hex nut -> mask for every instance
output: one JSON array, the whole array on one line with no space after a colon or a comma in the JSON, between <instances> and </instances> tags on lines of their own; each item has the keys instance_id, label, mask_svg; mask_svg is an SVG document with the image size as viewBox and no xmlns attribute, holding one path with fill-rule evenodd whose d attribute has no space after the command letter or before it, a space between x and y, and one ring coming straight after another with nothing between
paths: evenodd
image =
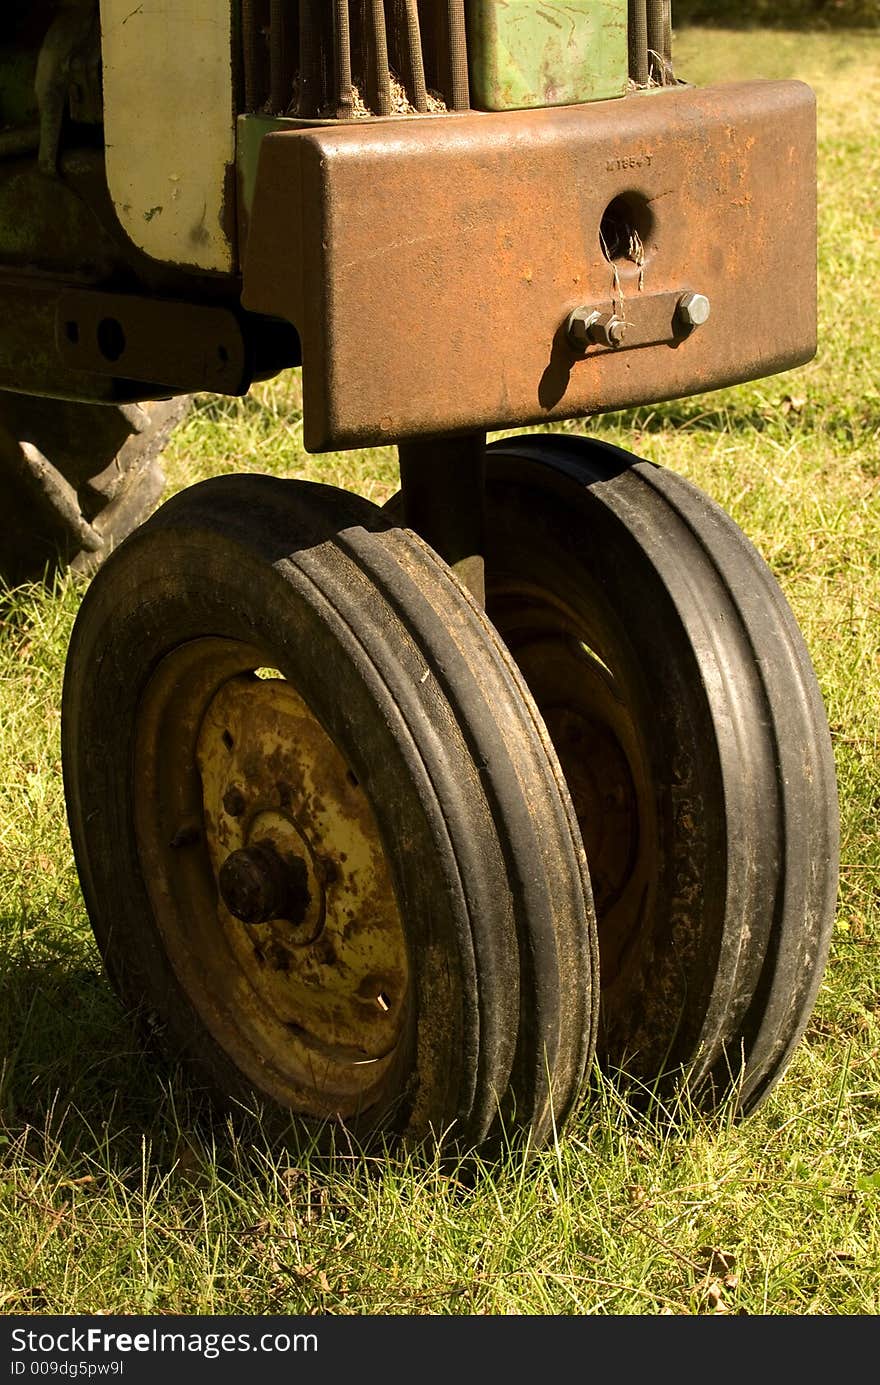
<instances>
[{"instance_id":1,"label":"hex nut","mask_svg":"<svg viewBox=\"0 0 880 1385\"><path fill-rule=\"evenodd\" d=\"M598 314L590 327L591 340L599 344L611 347L618 347L622 344L626 334L627 322L613 313Z\"/></svg>"},{"instance_id":2,"label":"hex nut","mask_svg":"<svg viewBox=\"0 0 880 1385\"><path fill-rule=\"evenodd\" d=\"M566 326L567 335L570 345L579 352L584 352L592 343L615 348L622 344L626 333L627 323L613 313L602 313L596 310L583 307L574 310L569 316Z\"/></svg>"},{"instance_id":3,"label":"hex nut","mask_svg":"<svg viewBox=\"0 0 880 1385\"><path fill-rule=\"evenodd\" d=\"M694 292L689 292L682 295L677 306L676 315L681 325L690 331L706 323L711 313L711 305L707 296Z\"/></svg>"}]
</instances>

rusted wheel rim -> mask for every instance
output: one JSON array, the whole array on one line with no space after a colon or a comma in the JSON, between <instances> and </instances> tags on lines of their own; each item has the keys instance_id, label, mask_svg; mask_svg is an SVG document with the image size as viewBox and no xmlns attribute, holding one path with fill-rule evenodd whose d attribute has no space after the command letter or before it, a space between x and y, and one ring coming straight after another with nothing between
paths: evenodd
<instances>
[{"instance_id":1,"label":"rusted wheel rim","mask_svg":"<svg viewBox=\"0 0 880 1385\"><path fill-rule=\"evenodd\" d=\"M408 1017L409 975L405 935L381 838L369 802L346 760L292 685L266 666L272 657L237 641L206 638L188 642L166 656L153 675L140 704L135 751L135 826L141 864L162 940L182 987L211 1035L263 1092L303 1115L350 1117L367 1109L381 1096L403 1047Z\"/></svg>"},{"instance_id":2,"label":"rusted wheel rim","mask_svg":"<svg viewBox=\"0 0 880 1385\"><path fill-rule=\"evenodd\" d=\"M492 617L505 639L541 711L563 769L584 842L591 878L598 925L602 988L613 985L636 947L658 871L656 813L649 766L632 708L616 668L617 659L602 631L552 592L507 574L497 573L490 581L488 600Z\"/></svg>"}]
</instances>

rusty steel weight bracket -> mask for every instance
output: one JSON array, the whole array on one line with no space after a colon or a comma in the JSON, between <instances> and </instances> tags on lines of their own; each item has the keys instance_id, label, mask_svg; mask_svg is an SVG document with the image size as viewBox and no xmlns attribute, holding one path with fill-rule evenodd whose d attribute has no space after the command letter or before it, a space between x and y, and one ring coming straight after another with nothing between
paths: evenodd
<instances>
[{"instance_id":1,"label":"rusty steel weight bracket","mask_svg":"<svg viewBox=\"0 0 880 1385\"><path fill-rule=\"evenodd\" d=\"M694 89L683 87L584 106L427 120L274 131L262 137L243 257L242 304L248 311L285 319L296 328L303 346L304 442L310 452L519 427L686 396L790 368L813 357L816 341L815 99L802 83L764 81ZM607 323L608 338L585 348L593 364L585 369L565 330L571 313L584 307L627 323ZM689 292L692 322L680 304ZM629 346L642 347L636 370Z\"/></svg>"}]
</instances>

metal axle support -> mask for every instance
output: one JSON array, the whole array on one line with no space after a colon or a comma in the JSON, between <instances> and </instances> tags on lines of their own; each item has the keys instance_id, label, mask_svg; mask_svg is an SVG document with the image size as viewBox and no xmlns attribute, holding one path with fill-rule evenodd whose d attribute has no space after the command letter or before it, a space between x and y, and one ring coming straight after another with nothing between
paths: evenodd
<instances>
[{"instance_id":1,"label":"metal axle support","mask_svg":"<svg viewBox=\"0 0 880 1385\"><path fill-rule=\"evenodd\" d=\"M465 436L432 438L402 443L398 446L404 523L418 534L447 562L480 605L485 606L484 540L485 536L484 508L486 434L480 431Z\"/></svg>"}]
</instances>

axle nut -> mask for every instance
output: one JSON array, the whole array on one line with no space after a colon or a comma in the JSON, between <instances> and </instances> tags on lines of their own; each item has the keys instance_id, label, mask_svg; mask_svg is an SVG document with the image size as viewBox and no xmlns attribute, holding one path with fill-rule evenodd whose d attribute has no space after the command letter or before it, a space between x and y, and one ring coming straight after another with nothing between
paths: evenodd
<instances>
[{"instance_id":1,"label":"axle nut","mask_svg":"<svg viewBox=\"0 0 880 1385\"><path fill-rule=\"evenodd\" d=\"M676 315L681 325L690 331L704 324L709 318L711 310L710 300L705 295L694 292L689 292L682 295L677 306Z\"/></svg>"},{"instance_id":2,"label":"axle nut","mask_svg":"<svg viewBox=\"0 0 880 1385\"><path fill-rule=\"evenodd\" d=\"M310 901L305 861L295 857L284 858L269 840L231 852L221 867L218 881L221 898L231 914L245 924L258 925L275 918L286 919L296 925L304 920Z\"/></svg>"}]
</instances>

